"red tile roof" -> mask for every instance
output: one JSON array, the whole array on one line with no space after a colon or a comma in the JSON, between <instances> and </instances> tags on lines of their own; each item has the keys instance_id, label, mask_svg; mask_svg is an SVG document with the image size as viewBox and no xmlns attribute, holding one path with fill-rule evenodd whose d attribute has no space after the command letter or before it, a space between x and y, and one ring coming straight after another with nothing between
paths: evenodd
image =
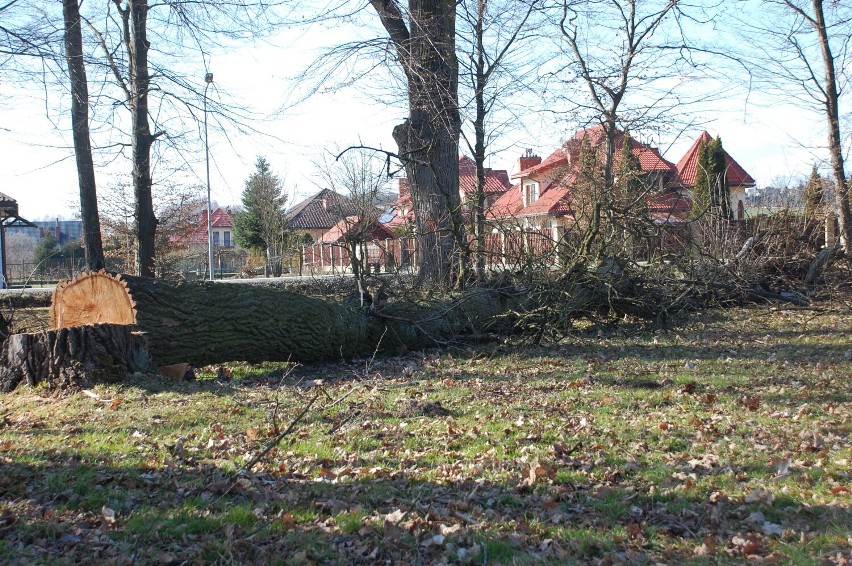
<instances>
[{"instance_id":1,"label":"red tile roof","mask_svg":"<svg viewBox=\"0 0 852 566\"><path fill-rule=\"evenodd\" d=\"M392 239L396 237L394 233L385 225L374 220L361 220L356 216L350 216L340 221L322 236L320 242L325 243L339 242L350 232L354 230L364 230L364 234L367 240L375 240ZM364 222L368 222L369 226L363 226Z\"/></svg>"},{"instance_id":2,"label":"red tile roof","mask_svg":"<svg viewBox=\"0 0 852 566\"><path fill-rule=\"evenodd\" d=\"M220 227L223 228L228 228L233 226L233 221L232 216L228 210L220 207L212 211L211 216L211 223L214 228ZM204 229L202 230L206 235L207 227L207 211L205 208L201 213L199 221L199 229Z\"/></svg>"},{"instance_id":3,"label":"red tile roof","mask_svg":"<svg viewBox=\"0 0 852 566\"><path fill-rule=\"evenodd\" d=\"M647 204L649 210L653 212L679 213L684 212L689 212L692 207L692 201L687 197L674 190L665 190L650 197Z\"/></svg>"},{"instance_id":4,"label":"red tile roof","mask_svg":"<svg viewBox=\"0 0 852 566\"><path fill-rule=\"evenodd\" d=\"M574 212L570 204L571 194L570 188L563 186L561 187L552 187L547 190L534 202L528 206L523 208L518 214L519 217L550 216L563 216Z\"/></svg>"},{"instance_id":5,"label":"red tile roof","mask_svg":"<svg viewBox=\"0 0 852 566\"><path fill-rule=\"evenodd\" d=\"M520 185L516 184L493 203L486 213L487 218L491 219L509 217L515 216L521 210L522 205L520 189Z\"/></svg>"},{"instance_id":6,"label":"red tile roof","mask_svg":"<svg viewBox=\"0 0 852 566\"><path fill-rule=\"evenodd\" d=\"M475 193L476 189L476 168L475 161L469 157L464 155L459 158L459 179L460 191L468 195ZM506 170L494 170L490 168L485 168L485 187L484 189L486 194L495 194L502 193L508 190L511 186L508 174Z\"/></svg>"},{"instance_id":7,"label":"red tile roof","mask_svg":"<svg viewBox=\"0 0 852 566\"><path fill-rule=\"evenodd\" d=\"M199 215L199 219L193 228L186 236L181 236L174 239L179 243L205 243L208 239L207 216L207 210L203 209ZM232 215L228 209L219 207L211 212L211 220L212 228L217 228L232 229L233 225Z\"/></svg>"},{"instance_id":8,"label":"red tile roof","mask_svg":"<svg viewBox=\"0 0 852 566\"><path fill-rule=\"evenodd\" d=\"M707 143L713 139L708 132L704 131L692 145L686 153L676 165L680 182L685 186L694 188L697 169L698 153L701 142ZM754 179L725 151L725 156L727 172L727 178L729 185L734 186L754 187L756 183Z\"/></svg>"},{"instance_id":9,"label":"red tile roof","mask_svg":"<svg viewBox=\"0 0 852 566\"><path fill-rule=\"evenodd\" d=\"M512 175L513 178L527 177L535 173L540 173L568 163L569 162L568 153L569 155L568 142L555 152L536 165L524 170L518 172Z\"/></svg>"}]
</instances>

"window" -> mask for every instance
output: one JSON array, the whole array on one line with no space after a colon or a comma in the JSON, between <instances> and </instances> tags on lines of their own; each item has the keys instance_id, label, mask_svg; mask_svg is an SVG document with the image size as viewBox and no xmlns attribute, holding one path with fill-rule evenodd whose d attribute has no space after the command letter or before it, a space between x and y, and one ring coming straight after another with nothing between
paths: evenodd
<instances>
[{"instance_id":1,"label":"window","mask_svg":"<svg viewBox=\"0 0 852 566\"><path fill-rule=\"evenodd\" d=\"M213 246L215 247L219 247L220 233L216 231L214 231L212 235L213 237Z\"/></svg>"},{"instance_id":2,"label":"window","mask_svg":"<svg viewBox=\"0 0 852 566\"><path fill-rule=\"evenodd\" d=\"M539 186L537 182L532 182L524 184L524 196L525 206L528 206L537 201L539 196L538 192L539 190Z\"/></svg>"},{"instance_id":3,"label":"window","mask_svg":"<svg viewBox=\"0 0 852 566\"><path fill-rule=\"evenodd\" d=\"M231 247L231 235L230 231L224 231L223 234L223 246L226 247Z\"/></svg>"}]
</instances>

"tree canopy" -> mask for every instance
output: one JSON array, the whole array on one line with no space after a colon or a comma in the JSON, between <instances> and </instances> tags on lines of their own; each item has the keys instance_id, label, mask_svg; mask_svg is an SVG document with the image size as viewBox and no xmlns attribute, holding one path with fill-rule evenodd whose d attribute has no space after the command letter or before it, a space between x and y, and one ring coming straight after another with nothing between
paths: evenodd
<instances>
[{"instance_id":1,"label":"tree canopy","mask_svg":"<svg viewBox=\"0 0 852 566\"><path fill-rule=\"evenodd\" d=\"M248 249L265 250L268 262L280 255L283 249L286 224L285 206L287 198L283 191L283 181L273 173L271 167L264 157L258 156L255 170L246 181L242 196L243 210L233 217L235 242L240 246Z\"/></svg>"}]
</instances>

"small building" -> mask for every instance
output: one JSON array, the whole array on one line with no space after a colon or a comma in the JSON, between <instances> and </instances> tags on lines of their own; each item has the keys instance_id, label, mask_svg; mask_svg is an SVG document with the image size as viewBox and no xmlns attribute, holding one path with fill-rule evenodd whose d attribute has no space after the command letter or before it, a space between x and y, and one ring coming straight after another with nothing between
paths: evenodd
<instances>
[{"instance_id":1,"label":"small building","mask_svg":"<svg viewBox=\"0 0 852 566\"><path fill-rule=\"evenodd\" d=\"M35 225L19 216L17 201L8 195L0 192L0 289L5 289L8 285L8 276L6 256L6 230L14 228L23 228L38 229Z\"/></svg>"},{"instance_id":2,"label":"small building","mask_svg":"<svg viewBox=\"0 0 852 566\"><path fill-rule=\"evenodd\" d=\"M47 233L51 234L57 243L61 246L71 242L77 241L82 239L83 229L81 220L61 220L57 218L56 220L39 221L35 221L25 226L18 226L10 227L10 230L21 233L38 240L44 238Z\"/></svg>"},{"instance_id":3,"label":"small building","mask_svg":"<svg viewBox=\"0 0 852 566\"><path fill-rule=\"evenodd\" d=\"M286 214L289 229L297 233L307 234L314 243L320 241L325 233L331 229L342 220L358 213L357 208L351 198L329 189L323 189L317 193L293 206Z\"/></svg>"},{"instance_id":4,"label":"small building","mask_svg":"<svg viewBox=\"0 0 852 566\"><path fill-rule=\"evenodd\" d=\"M233 217L230 211L226 208L219 207L212 211L211 216L211 228L214 248L230 248L235 247L233 232ZM194 245L207 245L208 241L207 210L203 209L199 215L199 218L194 227L185 241L189 244Z\"/></svg>"},{"instance_id":5,"label":"small building","mask_svg":"<svg viewBox=\"0 0 852 566\"><path fill-rule=\"evenodd\" d=\"M381 220L391 227L398 228L412 224L414 220L413 207L409 184L407 178L399 178L398 183L399 198L393 203L391 208ZM473 209L476 192L477 179L475 161L466 155L461 155L459 159L459 194L463 210L467 214ZM512 187L507 170L485 168L485 184L484 189L486 210L492 206L498 199Z\"/></svg>"},{"instance_id":6,"label":"small building","mask_svg":"<svg viewBox=\"0 0 852 566\"><path fill-rule=\"evenodd\" d=\"M579 131L554 152L544 159L529 152L519 159L519 171L512 176L518 182L490 207L488 216L492 223L514 222L552 236L554 240L559 239L561 232L572 227L583 210L578 209L586 200L582 191L586 190L579 181L581 145L586 141L591 150L603 154L606 138L602 125ZM654 222L662 224L684 221L691 208L691 200L682 193L676 166L662 156L657 148L631 138L631 151L638 161L645 186L650 187L646 199L649 213ZM617 130L615 138L615 155L614 170L618 172L621 149L625 138L625 133Z\"/></svg>"},{"instance_id":7,"label":"small building","mask_svg":"<svg viewBox=\"0 0 852 566\"><path fill-rule=\"evenodd\" d=\"M747 201L747 190L755 187L756 181L723 148L726 167L726 179L729 186L730 208L737 220L744 220ZM677 164L678 178L683 187L689 190L690 196L695 186L699 149L702 143L706 144L714 140L708 132L704 130Z\"/></svg>"}]
</instances>

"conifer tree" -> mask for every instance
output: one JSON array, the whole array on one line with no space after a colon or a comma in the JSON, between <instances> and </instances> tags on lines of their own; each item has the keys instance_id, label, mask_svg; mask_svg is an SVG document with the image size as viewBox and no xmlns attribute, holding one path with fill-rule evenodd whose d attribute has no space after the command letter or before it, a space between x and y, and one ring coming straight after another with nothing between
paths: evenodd
<instances>
[{"instance_id":1,"label":"conifer tree","mask_svg":"<svg viewBox=\"0 0 852 566\"><path fill-rule=\"evenodd\" d=\"M725 220L732 220L733 218L730 202L730 190L727 178L727 165L721 139L718 137L708 145L708 160L711 174L710 181L710 196L711 206L715 214L719 217Z\"/></svg>"},{"instance_id":2,"label":"conifer tree","mask_svg":"<svg viewBox=\"0 0 852 566\"><path fill-rule=\"evenodd\" d=\"M811 175L805 187L803 199L804 201L804 211L805 219L809 220L813 219L822 202L823 196L823 189L822 178L819 174L815 164L812 169Z\"/></svg>"},{"instance_id":3,"label":"conifer tree","mask_svg":"<svg viewBox=\"0 0 852 566\"><path fill-rule=\"evenodd\" d=\"M624 238L623 247L626 256L635 258L637 250L637 244L642 233L642 227L648 218L648 208L646 200L646 187L643 181L641 163L638 157L632 152L633 140L629 133L625 132L619 158L619 171L616 189L619 204L617 213L621 216L620 228Z\"/></svg>"},{"instance_id":4,"label":"conifer tree","mask_svg":"<svg viewBox=\"0 0 852 566\"><path fill-rule=\"evenodd\" d=\"M52 229L46 229L44 232L44 236L40 239L35 249L33 261L37 265L52 257L57 256L60 251L60 247L55 237Z\"/></svg>"},{"instance_id":5,"label":"conifer tree","mask_svg":"<svg viewBox=\"0 0 852 566\"><path fill-rule=\"evenodd\" d=\"M727 165L721 140L719 137L706 143L702 141L698 151L696 177L693 193L693 199L692 218L698 217L708 211L716 217L728 220L733 219L730 203L730 192L727 180Z\"/></svg>"},{"instance_id":6,"label":"conifer tree","mask_svg":"<svg viewBox=\"0 0 852 566\"><path fill-rule=\"evenodd\" d=\"M697 160L695 183L692 199L693 201L691 216L695 218L699 217L705 213L709 208L711 203L710 196L711 192L710 185L711 172L709 158L708 160L709 153L707 145L703 140L699 145Z\"/></svg>"},{"instance_id":7,"label":"conifer tree","mask_svg":"<svg viewBox=\"0 0 852 566\"><path fill-rule=\"evenodd\" d=\"M632 138L629 133L624 133L623 140L619 162L619 188L622 203L626 206L631 207L631 212L638 213L638 208L647 209L643 193L643 183L641 177L642 172L640 159L632 152Z\"/></svg>"},{"instance_id":8,"label":"conifer tree","mask_svg":"<svg viewBox=\"0 0 852 566\"><path fill-rule=\"evenodd\" d=\"M601 228L601 217L604 183L597 153L591 145L588 136L584 136L580 144L578 157L577 176L574 186L572 207L576 221L582 223L579 228L586 231L581 239L578 251L578 257L585 258L591 254L592 246Z\"/></svg>"},{"instance_id":9,"label":"conifer tree","mask_svg":"<svg viewBox=\"0 0 852 566\"><path fill-rule=\"evenodd\" d=\"M234 236L237 244L248 249L265 249L267 261L275 275L279 274L278 266L280 262L272 260L283 252L286 224L284 208L286 196L283 192L283 183L272 171L264 157L258 157L255 171L246 182L242 197L243 210L234 217Z\"/></svg>"}]
</instances>

